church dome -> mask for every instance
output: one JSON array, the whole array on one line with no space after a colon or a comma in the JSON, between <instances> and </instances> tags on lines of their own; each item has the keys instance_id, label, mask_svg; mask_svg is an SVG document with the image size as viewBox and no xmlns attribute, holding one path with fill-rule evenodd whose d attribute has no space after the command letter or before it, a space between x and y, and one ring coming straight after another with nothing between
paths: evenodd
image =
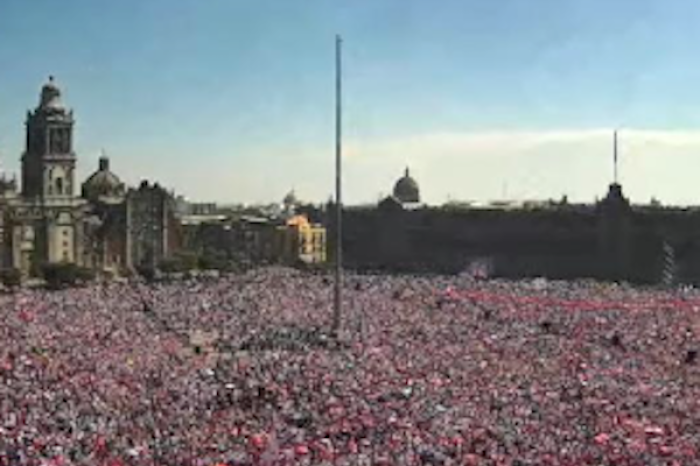
<instances>
[{"instance_id":1,"label":"church dome","mask_svg":"<svg viewBox=\"0 0 700 466\"><path fill-rule=\"evenodd\" d=\"M49 82L45 84L42 88L41 95L40 108L45 109L63 109L63 105L61 99L61 91L55 83L53 76L49 76Z\"/></svg>"},{"instance_id":2,"label":"church dome","mask_svg":"<svg viewBox=\"0 0 700 466\"><path fill-rule=\"evenodd\" d=\"M393 196L402 203L420 203L420 192L418 184L415 179L410 176L408 167L406 168L405 175L396 182L393 193Z\"/></svg>"},{"instance_id":3,"label":"church dome","mask_svg":"<svg viewBox=\"0 0 700 466\"><path fill-rule=\"evenodd\" d=\"M82 187L83 197L93 202L105 198L121 198L124 194L124 185L118 177L114 173L110 171L108 157L102 156L99 161L99 169L88 178L84 183Z\"/></svg>"},{"instance_id":4,"label":"church dome","mask_svg":"<svg viewBox=\"0 0 700 466\"><path fill-rule=\"evenodd\" d=\"M292 190L285 196L283 200L283 204L286 206L293 206L298 205L299 201L296 195L294 190Z\"/></svg>"}]
</instances>

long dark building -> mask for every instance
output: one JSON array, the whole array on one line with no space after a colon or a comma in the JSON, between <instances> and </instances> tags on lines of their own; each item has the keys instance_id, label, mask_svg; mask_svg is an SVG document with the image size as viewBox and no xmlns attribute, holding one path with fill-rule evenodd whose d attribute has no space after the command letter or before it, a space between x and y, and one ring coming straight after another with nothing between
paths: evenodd
<instances>
[{"instance_id":1,"label":"long dark building","mask_svg":"<svg viewBox=\"0 0 700 466\"><path fill-rule=\"evenodd\" d=\"M483 207L452 205L433 207L421 205L418 184L407 172L396 184L393 194L375 206L346 208L343 215L344 233L343 249L345 266L352 269L417 272L456 273L471 269L475 264L487 267L491 275L502 277L545 277L555 279L587 278L630 281L640 283L657 283L670 273L676 281L700 283L700 208L668 208L657 205L633 206L625 196L620 184L612 182L605 197L598 203L586 205L569 204L566 200L518 206L494 205ZM329 230L333 230L333 206L329 205L326 220Z\"/></svg>"}]
</instances>

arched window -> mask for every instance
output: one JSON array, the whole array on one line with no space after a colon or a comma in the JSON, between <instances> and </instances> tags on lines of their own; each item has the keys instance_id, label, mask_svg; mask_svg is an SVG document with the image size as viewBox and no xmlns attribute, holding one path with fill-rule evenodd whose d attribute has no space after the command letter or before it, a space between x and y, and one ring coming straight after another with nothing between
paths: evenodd
<instances>
[{"instance_id":1,"label":"arched window","mask_svg":"<svg viewBox=\"0 0 700 466\"><path fill-rule=\"evenodd\" d=\"M63 179L60 177L59 176L56 180L56 191L58 195L63 194Z\"/></svg>"}]
</instances>

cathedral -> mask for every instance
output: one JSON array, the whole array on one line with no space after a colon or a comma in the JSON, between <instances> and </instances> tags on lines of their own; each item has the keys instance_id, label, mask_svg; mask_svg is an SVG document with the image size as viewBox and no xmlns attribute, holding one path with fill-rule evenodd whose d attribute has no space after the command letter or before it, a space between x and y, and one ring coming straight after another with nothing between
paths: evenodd
<instances>
[{"instance_id":1,"label":"cathedral","mask_svg":"<svg viewBox=\"0 0 700 466\"><path fill-rule=\"evenodd\" d=\"M144 181L138 189L128 189L110 169L109 160L103 154L99 161L98 170L88 178L77 194L75 175L77 159L74 147L74 113L64 105L61 91L51 76L48 82L42 87L38 107L26 114L26 145L21 160L21 186L17 186L17 179L5 177L0 178L0 253L3 269L19 269L25 277L39 275L44 264L70 263L100 271L124 272L147 263L155 264L172 253L177 243L174 199L171 193L156 184L152 186Z\"/></svg>"}]
</instances>

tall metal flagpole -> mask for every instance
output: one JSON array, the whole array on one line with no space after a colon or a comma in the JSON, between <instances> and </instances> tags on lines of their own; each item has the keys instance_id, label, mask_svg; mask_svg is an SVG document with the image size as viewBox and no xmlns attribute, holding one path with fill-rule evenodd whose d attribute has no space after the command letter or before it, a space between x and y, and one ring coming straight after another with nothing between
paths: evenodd
<instances>
[{"instance_id":1,"label":"tall metal flagpole","mask_svg":"<svg viewBox=\"0 0 700 466\"><path fill-rule=\"evenodd\" d=\"M334 305L332 329L333 335L337 338L341 324L342 288L342 225L342 178L341 174L342 166L341 160L342 156L342 63L341 54L342 38L337 34L336 39L336 148L335 159L336 167L335 220L335 273L334 296Z\"/></svg>"}]
</instances>

